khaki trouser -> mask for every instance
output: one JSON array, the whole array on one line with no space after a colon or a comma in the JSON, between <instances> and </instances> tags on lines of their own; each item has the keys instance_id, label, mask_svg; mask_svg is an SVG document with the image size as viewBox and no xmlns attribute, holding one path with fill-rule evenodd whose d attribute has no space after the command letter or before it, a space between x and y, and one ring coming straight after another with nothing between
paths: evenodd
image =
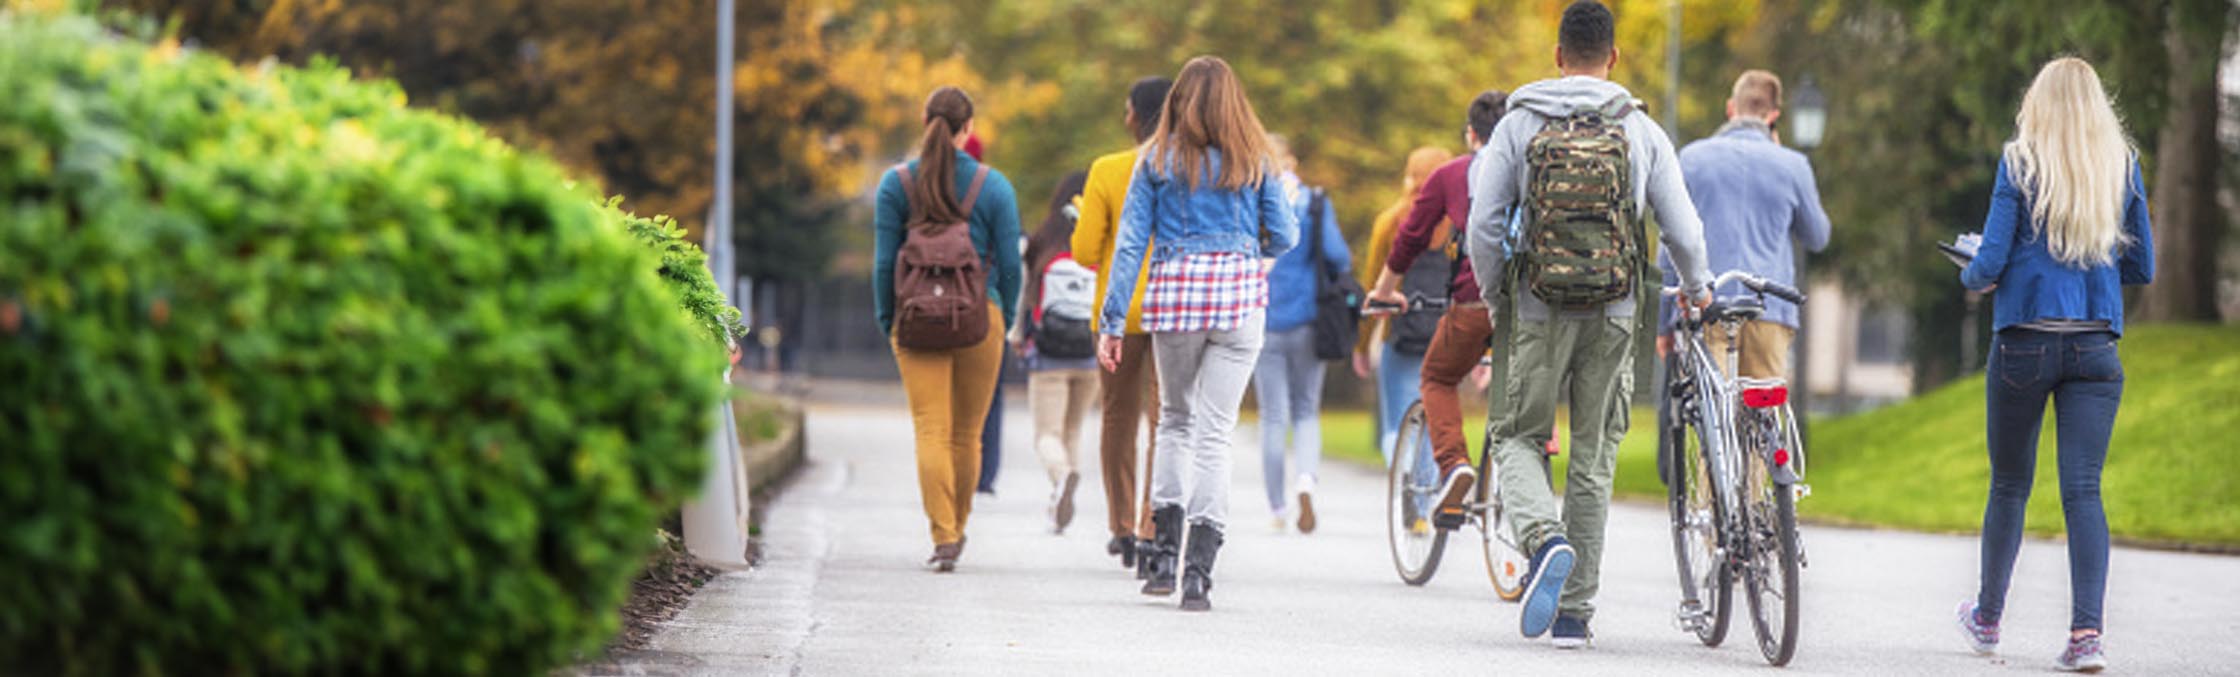
<instances>
[{"instance_id":1,"label":"khaki trouser","mask_svg":"<svg viewBox=\"0 0 2240 677\"><path fill-rule=\"evenodd\" d=\"M1068 475L1077 472L1079 440L1082 424L1097 393L1097 376L1093 369L1057 369L1031 372L1029 380L1029 392L1034 430L1035 448L1054 486L1062 485Z\"/></svg>"},{"instance_id":2,"label":"khaki trouser","mask_svg":"<svg viewBox=\"0 0 2240 677\"><path fill-rule=\"evenodd\" d=\"M1473 304L1451 306L1442 316L1424 357L1419 388L1434 451L1442 475L1452 468L1469 464L1468 440L1464 432L1458 386L1485 356L1494 328L1484 304Z\"/></svg>"},{"instance_id":3,"label":"khaki trouser","mask_svg":"<svg viewBox=\"0 0 2240 677\"><path fill-rule=\"evenodd\" d=\"M1146 334L1130 334L1123 338L1121 355L1117 371L1098 371L1102 386L1100 457L1108 511L1108 526L1113 537L1134 535L1148 540L1154 534L1149 509L1150 467L1143 470L1140 493L1137 480L1139 420L1146 421L1156 430L1159 395L1157 391L1150 336ZM1147 449L1141 456L1147 463L1155 456Z\"/></svg>"},{"instance_id":4,"label":"khaki trouser","mask_svg":"<svg viewBox=\"0 0 2240 677\"><path fill-rule=\"evenodd\" d=\"M1576 564L1560 595L1559 614L1590 620L1599 586L1599 568L1618 447L1628 424L1633 358L1631 337L1635 319L1622 317L1591 318L1516 322L1507 357L1508 373L1504 399L1495 423L1496 455L1503 504L1527 553L1536 551L1551 537L1563 535L1576 551ZM1544 463L1544 444L1552 436L1559 392L1568 379L1572 446L1560 517Z\"/></svg>"},{"instance_id":5,"label":"khaki trouser","mask_svg":"<svg viewBox=\"0 0 2240 677\"><path fill-rule=\"evenodd\" d=\"M1739 333L1741 340L1737 376L1747 378L1772 379L1786 379L1788 360L1795 329L1765 320L1753 320L1744 324ZM1707 325L1703 332L1708 350L1723 370L1727 368L1727 334L1723 327Z\"/></svg>"},{"instance_id":6,"label":"khaki trouser","mask_svg":"<svg viewBox=\"0 0 2240 677\"><path fill-rule=\"evenodd\" d=\"M991 323L987 336L977 345L952 350L922 351L893 346L915 431L920 489L933 540L937 544L958 543L963 535L979 475L981 434L1000 375L1004 327L999 308L990 302Z\"/></svg>"}]
</instances>

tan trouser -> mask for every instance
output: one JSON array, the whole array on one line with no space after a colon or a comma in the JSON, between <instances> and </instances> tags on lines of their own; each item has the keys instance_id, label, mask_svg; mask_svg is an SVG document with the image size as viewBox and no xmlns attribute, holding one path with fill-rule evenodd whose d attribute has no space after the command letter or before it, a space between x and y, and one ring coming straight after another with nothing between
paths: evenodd
<instances>
[{"instance_id":1,"label":"tan trouser","mask_svg":"<svg viewBox=\"0 0 2240 677\"><path fill-rule=\"evenodd\" d=\"M1063 369L1031 372L1029 382L1029 393L1034 429L1035 447L1054 486L1062 484L1067 475L1077 472L1079 440L1083 421L1098 390L1096 372L1092 369Z\"/></svg>"},{"instance_id":2,"label":"tan trouser","mask_svg":"<svg viewBox=\"0 0 2240 677\"><path fill-rule=\"evenodd\" d=\"M1124 336L1121 356L1117 371L1099 371L1102 388L1102 414L1100 444L1100 457L1108 509L1108 526L1113 537L1133 535L1147 539L1153 536L1149 508L1150 468L1144 467L1139 492L1137 439L1139 435L1139 421L1147 421L1156 430L1159 397L1156 387L1150 337L1145 333ZM1147 464L1154 455L1147 451L1141 455Z\"/></svg>"},{"instance_id":3,"label":"tan trouser","mask_svg":"<svg viewBox=\"0 0 2240 677\"><path fill-rule=\"evenodd\" d=\"M1745 323L1739 333L1741 340L1738 369L1736 375L1740 377L1765 379L1786 378L1791 345L1796 330L1776 323L1762 320L1755 320ZM1707 347L1722 369L1727 369L1727 333L1722 327L1707 326L1704 332Z\"/></svg>"},{"instance_id":4,"label":"tan trouser","mask_svg":"<svg viewBox=\"0 0 2240 677\"><path fill-rule=\"evenodd\" d=\"M988 335L977 345L953 350L923 351L893 346L915 431L920 487L933 541L937 544L951 544L961 541L979 476L981 432L999 380L1004 328L999 308L989 303L991 319Z\"/></svg>"}]
</instances>

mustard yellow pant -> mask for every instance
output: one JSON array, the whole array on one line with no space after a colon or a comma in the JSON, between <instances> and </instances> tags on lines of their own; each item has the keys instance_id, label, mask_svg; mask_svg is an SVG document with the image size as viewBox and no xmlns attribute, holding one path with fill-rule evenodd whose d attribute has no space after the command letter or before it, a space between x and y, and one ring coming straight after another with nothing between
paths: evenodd
<instances>
[{"instance_id":1,"label":"mustard yellow pant","mask_svg":"<svg viewBox=\"0 0 2240 677\"><path fill-rule=\"evenodd\" d=\"M935 351L915 350L893 346L915 431L916 456L923 503L935 545L961 542L980 472L981 433L999 378L1002 354L1001 341L1005 331L999 310L990 302L990 330L981 343L965 348Z\"/></svg>"}]
</instances>

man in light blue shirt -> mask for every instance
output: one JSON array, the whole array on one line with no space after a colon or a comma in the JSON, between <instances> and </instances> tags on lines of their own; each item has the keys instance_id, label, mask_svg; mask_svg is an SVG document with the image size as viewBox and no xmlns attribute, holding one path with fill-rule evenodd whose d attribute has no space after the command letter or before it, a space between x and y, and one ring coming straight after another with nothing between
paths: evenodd
<instances>
[{"instance_id":1,"label":"man in light blue shirt","mask_svg":"<svg viewBox=\"0 0 2240 677\"><path fill-rule=\"evenodd\" d=\"M1739 76L1727 105L1729 121L1710 137L1689 144L1678 153L1682 175L1702 221L1710 269L1715 273L1739 269L1795 287L1795 246L1817 252L1827 247L1831 225L1822 207L1812 169L1804 154L1780 145L1772 127L1780 116L1782 85L1776 74L1752 69ZM1765 316L1744 326L1737 375L1753 378L1782 378L1786 373L1789 348L1801 319L1798 307L1782 299L1767 297ZM1705 332L1715 359L1726 360L1725 332ZM1671 343L1669 302L1665 303L1667 322L1656 343L1660 356L1669 352ZM1745 294L1738 283L1714 291L1721 297ZM1668 259L1663 262L1668 286L1675 279Z\"/></svg>"}]
</instances>

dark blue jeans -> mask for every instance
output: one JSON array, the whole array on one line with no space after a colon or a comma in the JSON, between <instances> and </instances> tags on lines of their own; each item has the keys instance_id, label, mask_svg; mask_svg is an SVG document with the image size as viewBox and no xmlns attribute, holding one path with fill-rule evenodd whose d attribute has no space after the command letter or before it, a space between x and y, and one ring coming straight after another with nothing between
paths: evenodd
<instances>
[{"instance_id":1,"label":"dark blue jeans","mask_svg":"<svg viewBox=\"0 0 2240 677\"><path fill-rule=\"evenodd\" d=\"M1981 535L1981 585L1978 602L1981 620L1995 624L2001 616L2024 528L2025 508L2033 483L2040 428L2049 395L2053 399L2056 419L2058 476L2066 525L2072 596L2072 630L2100 629L2109 553L2109 531L2100 496L2101 473L2121 397L2124 375L2112 332L2060 334L2010 328L1995 335L1987 377L1988 442L1991 470L1990 492Z\"/></svg>"}]
</instances>

